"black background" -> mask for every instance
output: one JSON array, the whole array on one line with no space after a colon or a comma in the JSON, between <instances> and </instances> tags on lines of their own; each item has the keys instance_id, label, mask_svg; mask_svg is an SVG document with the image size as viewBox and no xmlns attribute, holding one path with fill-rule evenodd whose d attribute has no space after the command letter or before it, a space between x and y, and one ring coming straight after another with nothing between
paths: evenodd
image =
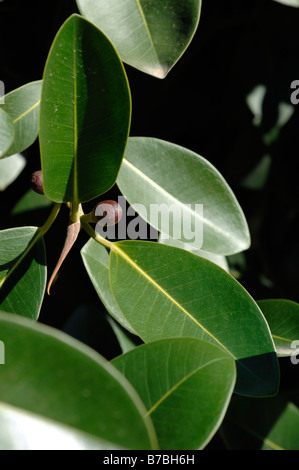
<instances>
[{"instance_id":1,"label":"black background","mask_svg":"<svg viewBox=\"0 0 299 470\"><path fill-rule=\"evenodd\" d=\"M233 269L240 272L238 279L256 300L264 298L284 298L299 302L298 277L299 250L298 245L298 143L299 105L272 145L266 147L261 137L276 124L279 102L290 103L291 82L299 78L299 9L288 7L271 0L204 0L199 28L187 51L164 80L156 79L126 65L133 101L131 135L158 137L184 146L207 158L223 175L235 193L243 209L249 224L252 240L251 248L244 253L244 263L232 258ZM36 1L6 0L0 3L0 77L8 92L31 81L41 79L48 52L57 31L67 17L78 10L74 0ZM49 296L45 297L39 321L67 331L85 341L109 359L119 352L117 342L107 334L107 325L104 319L105 312L84 269L80 255L80 249L88 239L83 232L62 268ZM0 229L24 225L41 225L47 216L47 210L35 211L16 217L11 216L11 209L29 187L30 173L40 168L38 140L25 153L27 166L20 176L7 190L0 194ZM64 207L52 228L45 237L49 272L54 268L62 247L69 213ZM241 183L266 153L271 155L272 162L268 179L264 187L258 190L246 189ZM246 104L245 98L254 87L261 84L267 87L267 91L263 106L263 120L260 129L253 125L251 113ZM117 194L116 187L101 199L111 198ZM74 324L80 325L79 334Z\"/></svg>"}]
</instances>

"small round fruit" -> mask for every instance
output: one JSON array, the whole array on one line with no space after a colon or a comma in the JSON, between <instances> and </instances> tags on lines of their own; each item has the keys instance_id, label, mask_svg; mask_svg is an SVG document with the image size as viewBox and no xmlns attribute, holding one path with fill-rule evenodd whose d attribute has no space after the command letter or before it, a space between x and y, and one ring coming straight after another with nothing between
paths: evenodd
<instances>
[{"instance_id":1,"label":"small round fruit","mask_svg":"<svg viewBox=\"0 0 299 470\"><path fill-rule=\"evenodd\" d=\"M37 193L42 195L44 194L43 187L43 177L42 172L40 169L39 171L35 171L31 176L31 188Z\"/></svg>"},{"instance_id":2,"label":"small round fruit","mask_svg":"<svg viewBox=\"0 0 299 470\"><path fill-rule=\"evenodd\" d=\"M121 220L122 216L122 209L120 205L115 201L111 200L107 200L101 202L96 205L93 211L93 220L103 226L108 225L106 226L111 226L117 224Z\"/></svg>"}]
</instances>

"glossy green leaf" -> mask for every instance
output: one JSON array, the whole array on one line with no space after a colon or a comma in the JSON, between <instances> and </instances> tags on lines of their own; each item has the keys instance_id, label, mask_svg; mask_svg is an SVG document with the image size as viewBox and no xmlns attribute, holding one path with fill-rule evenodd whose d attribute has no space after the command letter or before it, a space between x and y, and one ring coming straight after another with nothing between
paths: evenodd
<instances>
[{"instance_id":1,"label":"glossy green leaf","mask_svg":"<svg viewBox=\"0 0 299 470\"><path fill-rule=\"evenodd\" d=\"M100 298L110 315L126 329L133 333L135 332L132 327L124 316L117 303L112 292L109 280L109 256L106 248L92 239L90 239L81 250L81 254L86 270L95 289Z\"/></svg>"},{"instance_id":2,"label":"glossy green leaf","mask_svg":"<svg viewBox=\"0 0 299 470\"><path fill-rule=\"evenodd\" d=\"M299 450L298 428L299 424L299 410L292 402L288 402L280 396L269 399L254 399L235 397L232 401L230 405L223 424L223 436L230 450Z\"/></svg>"},{"instance_id":3,"label":"glossy green leaf","mask_svg":"<svg viewBox=\"0 0 299 470\"><path fill-rule=\"evenodd\" d=\"M110 281L115 298L125 317L144 342L170 337L188 336L198 338L219 346L237 361L237 378L236 391L241 394L261 396L276 394L279 378L279 372L274 346L268 326L258 306L244 288L228 273L213 263L181 249L146 241L123 241L113 243L110 258Z\"/></svg>"},{"instance_id":4,"label":"glossy green leaf","mask_svg":"<svg viewBox=\"0 0 299 470\"><path fill-rule=\"evenodd\" d=\"M159 78L164 78L188 47L198 26L201 9L201 0L124 0L120 2L116 0L77 0L78 7L82 14L103 30L115 45L123 61L140 70Z\"/></svg>"},{"instance_id":5,"label":"glossy green leaf","mask_svg":"<svg viewBox=\"0 0 299 470\"><path fill-rule=\"evenodd\" d=\"M184 243L179 240L175 240L170 237L165 235L162 232L159 236L158 242L163 244L172 246L183 249L203 258L207 259L229 272L229 268L228 263L225 256L219 255L212 253L205 252L201 250L197 250L185 243Z\"/></svg>"},{"instance_id":6,"label":"glossy green leaf","mask_svg":"<svg viewBox=\"0 0 299 470\"><path fill-rule=\"evenodd\" d=\"M90 200L107 191L115 182L123 156L129 130L131 110L130 93L123 65L112 45L102 32L87 20L75 14L66 20L56 35L48 56L43 76L42 99L40 113L40 144L45 196L56 202L76 201L83 202Z\"/></svg>"},{"instance_id":7,"label":"glossy green leaf","mask_svg":"<svg viewBox=\"0 0 299 470\"><path fill-rule=\"evenodd\" d=\"M208 443L219 427L227 409L234 388L236 375L234 360L220 349L205 342L192 338L173 338L159 341L140 346L131 351L111 361L132 384L142 399L154 424L157 434L160 449L168 450L201 449Z\"/></svg>"},{"instance_id":8,"label":"glossy green leaf","mask_svg":"<svg viewBox=\"0 0 299 470\"><path fill-rule=\"evenodd\" d=\"M42 450L40 451L59 450L61 451L68 450L76 451L81 450L100 450L104 449L115 450L121 449L114 444L94 437L67 426L62 425L34 414L0 402L0 450Z\"/></svg>"},{"instance_id":9,"label":"glossy green leaf","mask_svg":"<svg viewBox=\"0 0 299 470\"><path fill-rule=\"evenodd\" d=\"M15 127L15 138L12 146L11 146L6 154L8 156L21 152L30 146L37 138L39 129L38 120L40 100L42 81L38 79L38 81L31 82L12 91L4 96L4 104L0 106L10 115Z\"/></svg>"},{"instance_id":10,"label":"glossy green leaf","mask_svg":"<svg viewBox=\"0 0 299 470\"><path fill-rule=\"evenodd\" d=\"M198 249L222 255L226 255L242 251L250 246L250 237L246 220L242 211L234 195L223 177L207 160L193 152L180 146L154 138L137 137L129 139L125 155L117 181L119 188L130 204L151 226L176 240L180 240Z\"/></svg>"},{"instance_id":11,"label":"glossy green leaf","mask_svg":"<svg viewBox=\"0 0 299 470\"><path fill-rule=\"evenodd\" d=\"M45 290L46 280L46 258L44 242L37 227L21 227L19 228L13 228L0 231L0 309L32 319L38 318Z\"/></svg>"},{"instance_id":12,"label":"glossy green leaf","mask_svg":"<svg viewBox=\"0 0 299 470\"><path fill-rule=\"evenodd\" d=\"M265 299L257 302L262 311L269 325L278 356L289 356L294 355L298 351L299 345L299 304L290 300L282 299Z\"/></svg>"},{"instance_id":13,"label":"glossy green leaf","mask_svg":"<svg viewBox=\"0 0 299 470\"><path fill-rule=\"evenodd\" d=\"M0 130L1 128L0 135L0 158L6 155L8 152L13 143L15 135L15 128L12 120L8 114L2 109L0 107Z\"/></svg>"},{"instance_id":14,"label":"glossy green leaf","mask_svg":"<svg viewBox=\"0 0 299 470\"><path fill-rule=\"evenodd\" d=\"M4 191L20 174L24 168L26 164L26 160L22 154L16 154L8 158L2 159L0 162L0 191Z\"/></svg>"},{"instance_id":15,"label":"glossy green leaf","mask_svg":"<svg viewBox=\"0 0 299 470\"><path fill-rule=\"evenodd\" d=\"M23 318L2 313L0 317L0 335L5 347L5 365L0 367L0 401L23 410L89 434L112 443L122 448L135 449L149 449L156 446L156 439L150 418L146 416L144 407L136 392L126 379L110 364L93 350L67 335L57 330Z\"/></svg>"}]
</instances>

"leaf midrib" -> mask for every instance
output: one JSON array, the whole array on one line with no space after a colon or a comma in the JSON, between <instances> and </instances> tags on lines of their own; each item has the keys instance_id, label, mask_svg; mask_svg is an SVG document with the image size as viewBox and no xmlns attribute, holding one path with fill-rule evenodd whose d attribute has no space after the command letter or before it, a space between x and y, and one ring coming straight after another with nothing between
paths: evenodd
<instances>
[{"instance_id":1,"label":"leaf midrib","mask_svg":"<svg viewBox=\"0 0 299 470\"><path fill-rule=\"evenodd\" d=\"M17 258L15 262L8 270L4 276L0 281L0 289L2 288L4 284L7 280L16 270L27 256L28 254L35 245L41 238L43 234L43 232L41 228L36 228L36 230L32 232L32 237L29 241L27 246L24 250ZM23 238L23 235L19 237Z\"/></svg>"},{"instance_id":2,"label":"leaf midrib","mask_svg":"<svg viewBox=\"0 0 299 470\"><path fill-rule=\"evenodd\" d=\"M41 100L40 99L29 108L16 118L13 121L14 124L25 117L26 116L30 113L37 107L39 106Z\"/></svg>"},{"instance_id":3,"label":"leaf midrib","mask_svg":"<svg viewBox=\"0 0 299 470\"><path fill-rule=\"evenodd\" d=\"M157 53L156 48L152 39L152 38L145 15L143 11L143 9L141 5L140 0L136 0L137 7L138 9L143 23L149 39L152 49L155 55L158 62L160 62L160 60Z\"/></svg>"},{"instance_id":4,"label":"leaf midrib","mask_svg":"<svg viewBox=\"0 0 299 470\"><path fill-rule=\"evenodd\" d=\"M73 184L73 200L74 204L78 204L78 184L77 177L78 171L77 164L78 136L77 106L77 63L76 56L77 50L75 25L74 29L73 46L73 71L74 75L73 84L73 116L74 138L74 170L73 175L74 179Z\"/></svg>"},{"instance_id":5,"label":"leaf midrib","mask_svg":"<svg viewBox=\"0 0 299 470\"><path fill-rule=\"evenodd\" d=\"M292 339L287 338L285 337L279 336L275 334L272 334L272 336L274 339L282 341L288 343L292 342Z\"/></svg>"},{"instance_id":6,"label":"leaf midrib","mask_svg":"<svg viewBox=\"0 0 299 470\"><path fill-rule=\"evenodd\" d=\"M235 360L238 359L208 330L196 319L178 302L161 286L139 266L120 248L118 246L116 242L111 245L111 251L117 255L118 254L129 264L135 269L152 285L161 293L172 303L177 307L190 319L203 331L215 341L227 354Z\"/></svg>"},{"instance_id":7,"label":"leaf midrib","mask_svg":"<svg viewBox=\"0 0 299 470\"><path fill-rule=\"evenodd\" d=\"M223 230L220 225L216 225L212 222L204 217L201 217L197 212L193 211L190 207L174 197L174 196L161 186L159 185L149 177L142 171L130 162L125 158L123 158L123 164L127 165L133 171L160 193L164 194L167 198L171 200L174 204L178 204L182 207L184 212L186 211L194 215L200 220L207 226L211 228L214 231L222 235L226 239L231 239L231 233ZM132 206L134 209L134 204ZM158 229L160 227L155 227Z\"/></svg>"},{"instance_id":8,"label":"leaf midrib","mask_svg":"<svg viewBox=\"0 0 299 470\"><path fill-rule=\"evenodd\" d=\"M171 394L193 375L197 373L212 364L216 362L224 360L224 358L216 358L204 364L197 367L186 375L174 385L148 410L147 415L151 415Z\"/></svg>"}]
</instances>

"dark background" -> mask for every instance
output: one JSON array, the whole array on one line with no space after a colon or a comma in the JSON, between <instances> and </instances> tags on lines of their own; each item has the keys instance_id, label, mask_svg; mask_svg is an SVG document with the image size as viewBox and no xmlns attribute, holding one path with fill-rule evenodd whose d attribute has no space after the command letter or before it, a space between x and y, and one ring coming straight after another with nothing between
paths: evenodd
<instances>
[{"instance_id":1,"label":"dark background","mask_svg":"<svg viewBox=\"0 0 299 470\"><path fill-rule=\"evenodd\" d=\"M299 78L299 9L285 6L270 0L203 0L202 14L198 30L188 49L165 80L158 80L126 65L133 101L131 135L158 137L182 145L202 155L218 168L234 191L243 209L249 224L252 238L252 247L241 257L232 257L230 261L233 271L238 273L238 279L256 300L264 298L285 298L299 302L298 277L299 250L298 245L298 118L299 106L271 145L264 145L263 136L276 124L279 102L290 103L291 82ZM48 52L57 30L70 14L78 11L74 0L36 1L6 0L0 3L0 34L1 46L0 77L8 92L31 81L41 79ZM116 344L103 333L102 317L93 313L103 309L82 264L79 250L88 239L82 232L76 245L62 267L50 297L46 296L41 310L40 321L59 328L71 328L69 321L75 317L81 321L89 315L92 328L86 327L92 337L89 341L95 348L108 357L115 355ZM47 216L48 210L35 211L13 218L10 211L27 189L31 172L40 168L38 140L24 154L27 159L27 166L20 176L7 190L0 194L0 229L22 225L41 225ZM54 225L45 237L49 272L54 268L63 244L68 215L67 209L63 209ZM264 154L270 154L271 165L266 184L260 189L245 188L242 181L253 170ZM256 85L265 85L267 90L263 106L263 119L260 127L253 125L253 116L244 100ZM118 192L115 188L102 198L113 197Z\"/></svg>"}]
</instances>

